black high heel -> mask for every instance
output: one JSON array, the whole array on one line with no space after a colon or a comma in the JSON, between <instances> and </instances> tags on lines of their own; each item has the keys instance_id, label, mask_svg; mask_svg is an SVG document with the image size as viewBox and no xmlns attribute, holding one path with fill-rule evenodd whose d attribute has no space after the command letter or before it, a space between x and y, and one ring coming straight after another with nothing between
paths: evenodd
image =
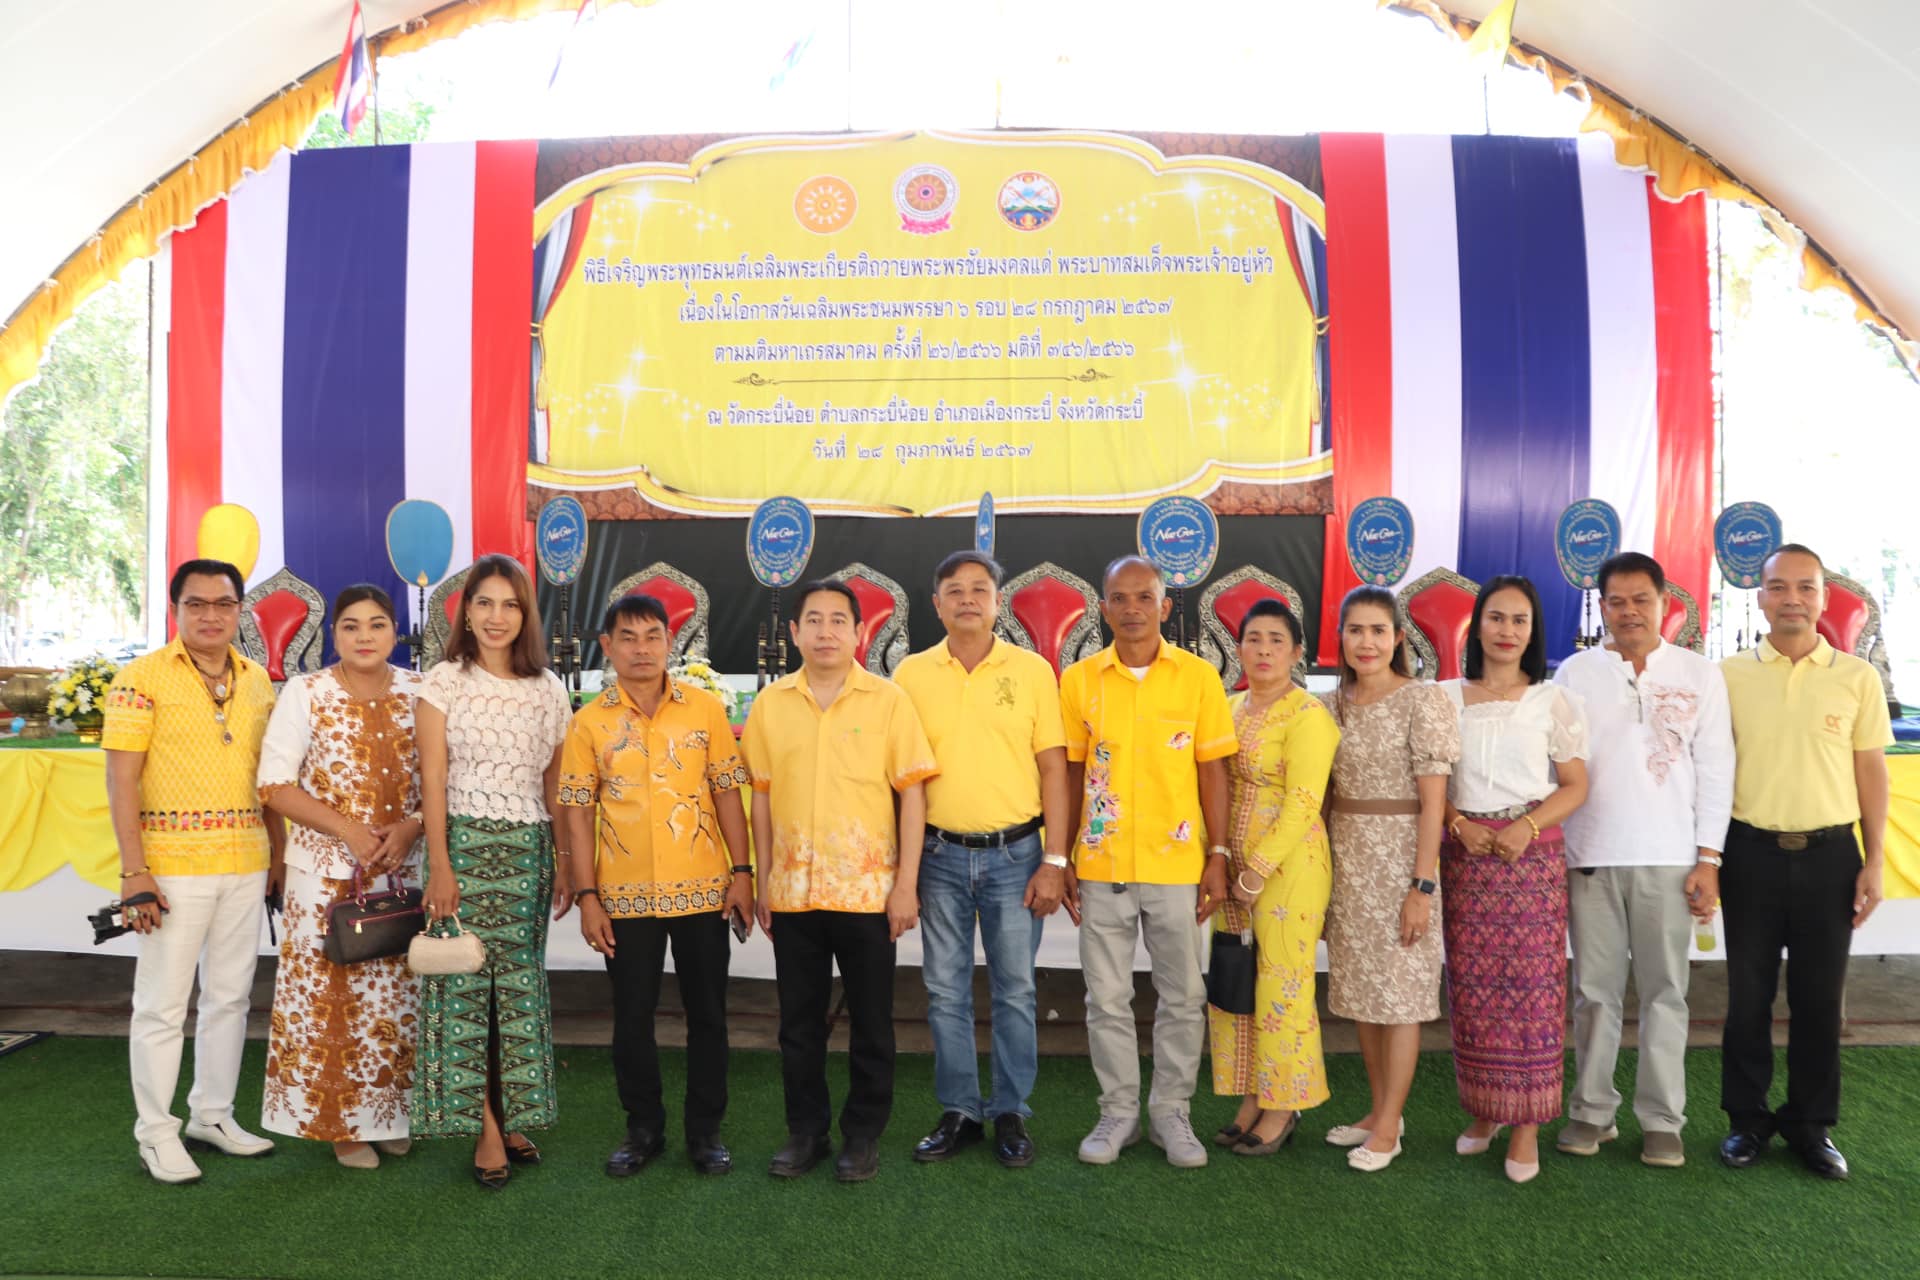
<instances>
[{"instance_id":1,"label":"black high heel","mask_svg":"<svg viewBox=\"0 0 1920 1280\"><path fill-rule=\"evenodd\" d=\"M511 1169L505 1165L491 1168L473 1167L473 1175L476 1182L483 1188L496 1191L504 1188L511 1179Z\"/></svg>"}]
</instances>

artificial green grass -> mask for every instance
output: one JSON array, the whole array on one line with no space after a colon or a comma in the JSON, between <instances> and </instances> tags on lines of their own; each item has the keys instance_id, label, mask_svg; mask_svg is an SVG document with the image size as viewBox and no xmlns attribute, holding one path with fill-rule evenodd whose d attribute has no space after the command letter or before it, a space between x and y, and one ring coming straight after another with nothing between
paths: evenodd
<instances>
[{"instance_id":1,"label":"artificial green grass","mask_svg":"<svg viewBox=\"0 0 1920 1280\"><path fill-rule=\"evenodd\" d=\"M915 1166L909 1148L937 1118L928 1057L903 1057L878 1180L842 1187L824 1166L797 1183L768 1178L764 1164L783 1138L779 1062L771 1053L735 1053L726 1134L737 1162L730 1177L700 1178L681 1159L677 1116L685 1058L664 1053L671 1132L668 1158L630 1180L609 1180L600 1167L623 1128L605 1049L563 1048L560 1127L538 1136L547 1160L492 1194L469 1181L470 1143L434 1141L369 1173L339 1169L326 1146L282 1138L275 1156L250 1161L202 1154L203 1182L175 1189L150 1182L135 1157L124 1041L52 1038L0 1060L0 1113L6 1120L0 1187L0 1273L201 1277L361 1277L862 1276L1502 1276L1911 1276L1920 1265L1920 1162L1913 1118L1920 1113L1920 1048L1861 1048L1845 1052L1847 1126L1835 1135L1855 1167L1850 1184L1820 1182L1777 1146L1758 1167L1739 1173L1719 1167L1718 1054L1696 1050L1687 1060L1693 1116L1683 1170L1642 1167L1631 1109L1623 1108L1620 1139L1589 1160L1562 1156L1542 1141L1543 1175L1525 1187L1504 1180L1499 1153L1463 1160L1451 1148L1461 1123L1446 1055L1424 1055L1409 1110L1406 1152L1387 1172L1361 1176L1320 1139L1330 1126L1365 1112L1365 1074L1354 1055L1329 1060L1333 1102L1305 1115L1295 1145L1268 1159L1215 1154L1206 1170L1174 1170L1144 1141L1104 1169L1078 1164L1073 1148L1096 1117L1096 1085L1085 1059L1043 1059L1031 1129L1042 1155L1030 1170L1001 1170L983 1144L940 1166ZM251 1043L238 1108L243 1123L257 1127L263 1046ZM1194 1116L1203 1137L1230 1118L1235 1103L1202 1092ZM1630 1094L1633 1055L1623 1052L1619 1081ZM832 1075L837 1098L846 1059L835 1056Z\"/></svg>"}]
</instances>

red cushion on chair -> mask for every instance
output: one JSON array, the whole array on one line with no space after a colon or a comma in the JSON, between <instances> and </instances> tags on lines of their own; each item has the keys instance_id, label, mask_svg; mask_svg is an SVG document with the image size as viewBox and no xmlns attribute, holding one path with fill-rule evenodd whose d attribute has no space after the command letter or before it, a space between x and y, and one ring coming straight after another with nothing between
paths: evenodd
<instances>
[{"instance_id":1,"label":"red cushion on chair","mask_svg":"<svg viewBox=\"0 0 1920 1280\"><path fill-rule=\"evenodd\" d=\"M690 590L671 579L656 576L641 582L630 588L629 594L646 594L658 599L666 609L670 642L677 637L679 632L696 614L699 602Z\"/></svg>"},{"instance_id":2,"label":"red cushion on chair","mask_svg":"<svg viewBox=\"0 0 1920 1280\"><path fill-rule=\"evenodd\" d=\"M309 618L309 606L291 591L275 591L256 602L251 608L266 650L266 666L270 678L277 683L286 680L285 661L288 649L299 629Z\"/></svg>"},{"instance_id":3,"label":"red cushion on chair","mask_svg":"<svg viewBox=\"0 0 1920 1280\"><path fill-rule=\"evenodd\" d=\"M1407 612L1410 620L1429 640L1435 651L1437 662L1436 680L1456 679L1461 676L1467 636L1476 595L1450 582L1435 582L1416 593L1407 601Z\"/></svg>"},{"instance_id":4,"label":"red cushion on chair","mask_svg":"<svg viewBox=\"0 0 1920 1280\"><path fill-rule=\"evenodd\" d=\"M1220 622L1237 641L1241 622L1250 608L1260 600L1269 599L1278 600L1291 611L1292 606L1283 593L1255 580L1248 580L1221 593L1214 602L1214 611ZM1233 689L1237 691L1247 688L1247 678L1243 672Z\"/></svg>"},{"instance_id":5,"label":"red cushion on chair","mask_svg":"<svg viewBox=\"0 0 1920 1280\"><path fill-rule=\"evenodd\" d=\"M461 608L463 603L464 591L452 591L442 601L443 610L450 628L456 629L460 627Z\"/></svg>"},{"instance_id":6,"label":"red cushion on chair","mask_svg":"<svg viewBox=\"0 0 1920 1280\"><path fill-rule=\"evenodd\" d=\"M1680 635L1687 623L1687 605L1676 595L1668 592L1666 612L1659 628L1663 639L1667 643L1678 643Z\"/></svg>"},{"instance_id":7,"label":"red cushion on chair","mask_svg":"<svg viewBox=\"0 0 1920 1280\"><path fill-rule=\"evenodd\" d=\"M1043 577L1024 587L1013 596L1009 604L1015 618L1033 639L1039 653L1051 663L1057 675L1061 669L1062 650L1071 631L1087 614L1087 604L1081 592L1065 582L1055 578Z\"/></svg>"},{"instance_id":8,"label":"red cushion on chair","mask_svg":"<svg viewBox=\"0 0 1920 1280\"><path fill-rule=\"evenodd\" d=\"M892 594L885 589L863 578L856 576L846 580L860 603L861 619L857 632L855 661L866 667L869 648L881 629L892 619L896 606Z\"/></svg>"},{"instance_id":9,"label":"red cushion on chair","mask_svg":"<svg viewBox=\"0 0 1920 1280\"><path fill-rule=\"evenodd\" d=\"M1817 624L1817 629L1833 647L1844 653L1853 653L1870 618L1868 602L1849 589L1829 582L1828 586L1829 602Z\"/></svg>"}]
</instances>

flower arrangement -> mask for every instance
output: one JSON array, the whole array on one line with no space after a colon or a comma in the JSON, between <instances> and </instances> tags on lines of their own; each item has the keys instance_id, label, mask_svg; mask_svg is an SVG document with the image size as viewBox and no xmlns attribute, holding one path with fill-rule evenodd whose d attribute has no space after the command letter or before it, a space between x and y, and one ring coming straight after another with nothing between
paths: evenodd
<instances>
[{"instance_id":1,"label":"flower arrangement","mask_svg":"<svg viewBox=\"0 0 1920 1280\"><path fill-rule=\"evenodd\" d=\"M692 685L710 692L720 699L730 719L736 714L740 695L702 658L693 658L669 669L669 675L674 681Z\"/></svg>"},{"instance_id":2,"label":"flower arrangement","mask_svg":"<svg viewBox=\"0 0 1920 1280\"><path fill-rule=\"evenodd\" d=\"M97 654L81 660L59 674L52 685L46 710L51 718L71 720L82 731L96 730L103 724L106 695L119 669L118 663Z\"/></svg>"}]
</instances>

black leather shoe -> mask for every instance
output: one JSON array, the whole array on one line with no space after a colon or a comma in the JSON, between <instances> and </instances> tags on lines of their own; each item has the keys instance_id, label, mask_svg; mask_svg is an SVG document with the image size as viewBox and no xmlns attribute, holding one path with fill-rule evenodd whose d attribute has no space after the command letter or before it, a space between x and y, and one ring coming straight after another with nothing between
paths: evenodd
<instances>
[{"instance_id":1,"label":"black leather shoe","mask_svg":"<svg viewBox=\"0 0 1920 1280\"><path fill-rule=\"evenodd\" d=\"M507 1158L511 1164L534 1166L542 1164L541 1150L529 1139L520 1134L519 1144L508 1142L505 1147Z\"/></svg>"},{"instance_id":2,"label":"black leather shoe","mask_svg":"<svg viewBox=\"0 0 1920 1280\"><path fill-rule=\"evenodd\" d=\"M1751 1166L1765 1154L1770 1139L1750 1132L1736 1130L1728 1135L1720 1145L1720 1161L1729 1168L1743 1169Z\"/></svg>"},{"instance_id":3,"label":"black leather shoe","mask_svg":"<svg viewBox=\"0 0 1920 1280\"><path fill-rule=\"evenodd\" d=\"M943 1161L962 1150L983 1140L984 1132L981 1123L955 1111L946 1111L934 1129L916 1144L913 1157L917 1162L930 1163Z\"/></svg>"},{"instance_id":4,"label":"black leather shoe","mask_svg":"<svg viewBox=\"0 0 1920 1280\"><path fill-rule=\"evenodd\" d=\"M641 1171L664 1151L664 1139L661 1135L632 1130L628 1136L608 1157L605 1167L606 1174L611 1177L628 1177Z\"/></svg>"},{"instance_id":5,"label":"black leather shoe","mask_svg":"<svg viewBox=\"0 0 1920 1280\"><path fill-rule=\"evenodd\" d=\"M1027 1131L1024 1118L1016 1113L1006 1113L994 1119L994 1155L1001 1165L1008 1168L1026 1168L1035 1161L1035 1147Z\"/></svg>"},{"instance_id":6,"label":"black leather shoe","mask_svg":"<svg viewBox=\"0 0 1920 1280\"><path fill-rule=\"evenodd\" d=\"M838 1182L859 1182L872 1179L877 1175L879 1164L878 1142L870 1138L846 1138L843 1142L841 1151L835 1161L834 1174Z\"/></svg>"},{"instance_id":7,"label":"black leather shoe","mask_svg":"<svg viewBox=\"0 0 1920 1280\"><path fill-rule=\"evenodd\" d=\"M730 1172L732 1165L731 1155L727 1147L722 1144L716 1135L700 1138L689 1138L687 1142L687 1154L696 1172L706 1175L722 1175Z\"/></svg>"},{"instance_id":8,"label":"black leather shoe","mask_svg":"<svg viewBox=\"0 0 1920 1280\"><path fill-rule=\"evenodd\" d=\"M769 1172L772 1176L790 1178L802 1177L831 1154L830 1140L826 1135L810 1136L790 1133L788 1141L773 1157L769 1165Z\"/></svg>"},{"instance_id":9,"label":"black leather shoe","mask_svg":"<svg viewBox=\"0 0 1920 1280\"><path fill-rule=\"evenodd\" d=\"M1818 1140L1796 1144L1794 1150L1804 1164L1814 1173L1829 1180L1848 1180L1850 1173L1848 1163L1829 1138L1822 1135Z\"/></svg>"}]
</instances>

